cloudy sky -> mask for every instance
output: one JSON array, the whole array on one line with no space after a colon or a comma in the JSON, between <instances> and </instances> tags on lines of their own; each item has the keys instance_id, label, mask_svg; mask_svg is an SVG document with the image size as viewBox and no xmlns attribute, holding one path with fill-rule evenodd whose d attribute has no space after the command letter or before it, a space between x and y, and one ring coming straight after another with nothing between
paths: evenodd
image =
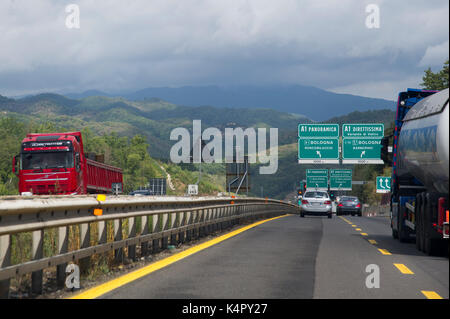
<instances>
[{"instance_id":1,"label":"cloudy sky","mask_svg":"<svg viewBox=\"0 0 450 319\"><path fill-rule=\"evenodd\" d=\"M332 91L394 100L397 92L408 87L418 87L425 69L440 70L449 53L449 0L276 0L101 0L0 0L0 94L10 96L41 92L79 92L90 89L109 91L132 91L153 86L216 85L274 85L297 84L313 86ZM375 4L379 9L379 28L367 28L366 21L375 11L366 12L367 5ZM66 12L66 5L78 4L80 28L67 28L66 21L73 23L73 11Z\"/></svg>"}]
</instances>

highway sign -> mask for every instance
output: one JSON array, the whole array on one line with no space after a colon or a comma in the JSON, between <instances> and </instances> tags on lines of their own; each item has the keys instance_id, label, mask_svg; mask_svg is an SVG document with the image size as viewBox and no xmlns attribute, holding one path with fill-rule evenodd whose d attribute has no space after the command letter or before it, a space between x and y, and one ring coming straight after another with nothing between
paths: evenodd
<instances>
[{"instance_id":1,"label":"highway sign","mask_svg":"<svg viewBox=\"0 0 450 319\"><path fill-rule=\"evenodd\" d=\"M343 124L342 129L342 138L369 138L380 139L384 137L384 124Z\"/></svg>"},{"instance_id":2,"label":"highway sign","mask_svg":"<svg viewBox=\"0 0 450 319\"><path fill-rule=\"evenodd\" d=\"M300 138L298 141L298 157L299 163L304 164L339 164L339 140L336 138L322 138L318 139L310 138L311 139Z\"/></svg>"},{"instance_id":3,"label":"highway sign","mask_svg":"<svg viewBox=\"0 0 450 319\"><path fill-rule=\"evenodd\" d=\"M379 193L389 193L391 190L391 177L379 176L377 176L376 179L376 192Z\"/></svg>"},{"instance_id":4,"label":"highway sign","mask_svg":"<svg viewBox=\"0 0 450 319\"><path fill-rule=\"evenodd\" d=\"M343 138L343 153L342 157L343 159L342 164L384 164L383 160L380 159L381 155L381 144L380 139L371 139L349 138Z\"/></svg>"},{"instance_id":5,"label":"highway sign","mask_svg":"<svg viewBox=\"0 0 450 319\"><path fill-rule=\"evenodd\" d=\"M330 169L330 190L351 190L352 188L352 170L350 169Z\"/></svg>"},{"instance_id":6,"label":"highway sign","mask_svg":"<svg viewBox=\"0 0 450 319\"><path fill-rule=\"evenodd\" d=\"M343 144L342 147L342 164L382 164L384 163L381 157L381 140L384 135L384 124L343 124L342 129Z\"/></svg>"},{"instance_id":7,"label":"highway sign","mask_svg":"<svg viewBox=\"0 0 450 319\"><path fill-rule=\"evenodd\" d=\"M328 169L307 169L306 172L306 188L308 189L327 190L328 188Z\"/></svg>"},{"instance_id":8,"label":"highway sign","mask_svg":"<svg viewBox=\"0 0 450 319\"><path fill-rule=\"evenodd\" d=\"M328 169L308 169L307 168L306 173L307 178L308 176L312 177L313 176L328 177Z\"/></svg>"},{"instance_id":9,"label":"highway sign","mask_svg":"<svg viewBox=\"0 0 450 319\"><path fill-rule=\"evenodd\" d=\"M112 193L118 195L118 194L123 192L123 190L122 183L112 183Z\"/></svg>"},{"instance_id":10,"label":"highway sign","mask_svg":"<svg viewBox=\"0 0 450 319\"><path fill-rule=\"evenodd\" d=\"M301 138L339 138L339 124L298 124L298 137Z\"/></svg>"},{"instance_id":11,"label":"highway sign","mask_svg":"<svg viewBox=\"0 0 450 319\"><path fill-rule=\"evenodd\" d=\"M189 184L188 187L188 195L198 195L198 185L194 184Z\"/></svg>"}]
</instances>

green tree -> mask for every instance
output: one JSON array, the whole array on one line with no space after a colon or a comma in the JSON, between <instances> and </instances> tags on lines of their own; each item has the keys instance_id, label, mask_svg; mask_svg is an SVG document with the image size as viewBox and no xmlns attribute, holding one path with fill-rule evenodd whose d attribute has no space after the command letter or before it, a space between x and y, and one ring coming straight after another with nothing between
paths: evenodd
<instances>
[{"instance_id":1,"label":"green tree","mask_svg":"<svg viewBox=\"0 0 450 319\"><path fill-rule=\"evenodd\" d=\"M433 90L442 90L449 87L449 60L447 60L444 64L444 65L441 71L435 73L431 72L431 68L429 68L423 72L425 72L425 74L422 79L423 83L420 85L426 89Z\"/></svg>"}]
</instances>

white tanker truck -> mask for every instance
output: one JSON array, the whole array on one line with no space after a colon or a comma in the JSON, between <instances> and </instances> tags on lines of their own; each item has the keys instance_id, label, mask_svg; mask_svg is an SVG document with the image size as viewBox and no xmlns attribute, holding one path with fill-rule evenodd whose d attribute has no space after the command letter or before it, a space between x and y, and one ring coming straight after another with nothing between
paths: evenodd
<instances>
[{"instance_id":1,"label":"white tanker truck","mask_svg":"<svg viewBox=\"0 0 450 319\"><path fill-rule=\"evenodd\" d=\"M393 134L392 180L391 197L391 225L393 237L403 242L410 241L415 234L417 248L430 255L439 254L448 249L449 219L448 205L449 199L449 88L439 92L426 90L409 89L405 92L399 93L395 123Z\"/></svg>"},{"instance_id":2,"label":"white tanker truck","mask_svg":"<svg viewBox=\"0 0 450 319\"><path fill-rule=\"evenodd\" d=\"M417 248L430 255L439 254L448 249L449 219L448 213L449 193L449 126L448 109L449 89L438 92L426 90L409 89L405 92L399 93L393 136L392 178L391 201L391 225L393 237L403 242L409 241L415 235ZM385 159L386 154L382 154Z\"/></svg>"}]
</instances>

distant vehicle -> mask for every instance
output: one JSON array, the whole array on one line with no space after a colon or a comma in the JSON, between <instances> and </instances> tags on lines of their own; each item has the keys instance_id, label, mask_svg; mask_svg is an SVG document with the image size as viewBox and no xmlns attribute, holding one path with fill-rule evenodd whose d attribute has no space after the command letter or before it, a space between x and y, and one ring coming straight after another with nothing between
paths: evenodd
<instances>
[{"instance_id":1,"label":"distant vehicle","mask_svg":"<svg viewBox=\"0 0 450 319\"><path fill-rule=\"evenodd\" d=\"M439 92L417 89L408 89L404 92L400 92L398 96L397 109L393 131L391 195L391 225L393 238L397 238L402 242L406 242L415 237L417 249L431 255L440 254L444 249L448 250L449 226L449 95L449 88ZM390 160L388 149L389 135L382 140L382 158Z\"/></svg>"},{"instance_id":2,"label":"distant vehicle","mask_svg":"<svg viewBox=\"0 0 450 319\"><path fill-rule=\"evenodd\" d=\"M362 216L362 207L361 203L357 197L351 196L342 196L337 206L336 214L337 216L350 213L352 217L353 216L355 215Z\"/></svg>"},{"instance_id":3,"label":"distant vehicle","mask_svg":"<svg viewBox=\"0 0 450 319\"><path fill-rule=\"evenodd\" d=\"M332 203L330 198L327 192L323 191L306 191L303 196L301 201L301 205L300 216L303 217L306 215L315 215L322 216L326 215L328 218L332 218Z\"/></svg>"},{"instance_id":4,"label":"distant vehicle","mask_svg":"<svg viewBox=\"0 0 450 319\"><path fill-rule=\"evenodd\" d=\"M84 152L82 137L80 132L71 132L67 133L29 133L22 141L19 155L13 157L13 173L17 175L19 182L19 192L22 196L26 194L43 195L70 195L94 193L113 193L112 184L123 184L122 170L118 168L103 163L102 156L93 156L96 160L88 158L88 154Z\"/></svg>"},{"instance_id":5,"label":"distant vehicle","mask_svg":"<svg viewBox=\"0 0 450 319\"><path fill-rule=\"evenodd\" d=\"M152 191L147 189L142 189L144 190L136 190L129 193L129 195L134 196L150 196L155 194Z\"/></svg>"}]
</instances>

